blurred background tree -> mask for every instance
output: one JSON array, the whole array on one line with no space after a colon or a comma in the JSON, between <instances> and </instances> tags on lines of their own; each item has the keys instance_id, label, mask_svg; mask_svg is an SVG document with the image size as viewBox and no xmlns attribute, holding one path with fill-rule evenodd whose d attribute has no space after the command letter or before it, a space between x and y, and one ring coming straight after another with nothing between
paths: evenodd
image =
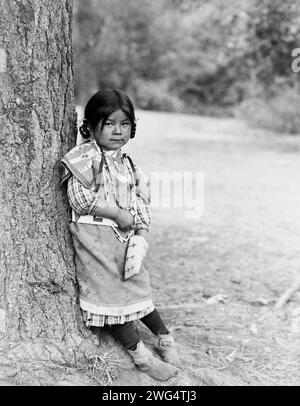
<instances>
[{"instance_id":1,"label":"blurred background tree","mask_svg":"<svg viewBox=\"0 0 300 406\"><path fill-rule=\"evenodd\" d=\"M139 108L146 109L210 115L237 115L248 118L253 123L283 132L297 132L300 123L297 113L300 105L299 86L300 75L292 71L292 50L300 46L300 6L296 0L281 1L276 0L166 0L74 0L74 36L75 90L78 104L84 104L89 96L99 88L108 87L122 88L130 94Z\"/></svg>"}]
</instances>

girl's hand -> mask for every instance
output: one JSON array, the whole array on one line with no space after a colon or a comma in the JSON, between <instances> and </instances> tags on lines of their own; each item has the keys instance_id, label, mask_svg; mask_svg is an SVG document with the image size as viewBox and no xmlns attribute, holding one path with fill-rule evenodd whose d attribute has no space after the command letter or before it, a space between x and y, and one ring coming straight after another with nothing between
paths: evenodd
<instances>
[{"instance_id":1,"label":"girl's hand","mask_svg":"<svg viewBox=\"0 0 300 406\"><path fill-rule=\"evenodd\" d=\"M145 238L145 240L148 233L149 232L145 229L140 229L135 231L135 235L139 235Z\"/></svg>"},{"instance_id":2,"label":"girl's hand","mask_svg":"<svg viewBox=\"0 0 300 406\"><path fill-rule=\"evenodd\" d=\"M118 225L121 230L125 231L132 230L134 227L134 218L128 211L121 209L119 209L117 214L114 219L114 220Z\"/></svg>"}]
</instances>

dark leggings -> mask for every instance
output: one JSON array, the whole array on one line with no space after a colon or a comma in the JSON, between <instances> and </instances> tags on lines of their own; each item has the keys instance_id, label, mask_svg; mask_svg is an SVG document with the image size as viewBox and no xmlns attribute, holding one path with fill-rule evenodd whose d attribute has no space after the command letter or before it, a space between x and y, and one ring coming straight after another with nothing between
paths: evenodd
<instances>
[{"instance_id":1,"label":"dark leggings","mask_svg":"<svg viewBox=\"0 0 300 406\"><path fill-rule=\"evenodd\" d=\"M112 325L108 327L108 331L112 334L114 338L120 342L127 350L135 350L137 344L140 340L139 335L135 328L133 321L118 325ZM161 318L156 308L154 311L140 319L152 332L154 335L163 334L168 334L169 332L166 327Z\"/></svg>"}]
</instances>

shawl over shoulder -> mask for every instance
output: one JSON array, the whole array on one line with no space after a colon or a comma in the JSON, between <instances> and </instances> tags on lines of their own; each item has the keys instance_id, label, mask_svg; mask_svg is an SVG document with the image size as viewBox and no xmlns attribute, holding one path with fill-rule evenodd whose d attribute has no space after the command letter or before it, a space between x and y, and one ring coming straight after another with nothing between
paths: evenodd
<instances>
[{"instance_id":1,"label":"shawl over shoulder","mask_svg":"<svg viewBox=\"0 0 300 406\"><path fill-rule=\"evenodd\" d=\"M98 149L94 141L90 140L83 144L76 146L67 153L61 160L64 165L64 169L61 181L61 185L72 176L71 175L75 176L85 188L90 189L93 185L95 180L94 177L94 173L97 173L100 166L101 158L99 156ZM140 170L138 166L134 164L129 156L124 153L122 157L128 158L124 161L127 162L127 167L133 171L133 175L135 179L135 183L137 195L141 197L146 204L150 204L150 186L149 181L142 171Z\"/></svg>"},{"instance_id":2,"label":"shawl over shoulder","mask_svg":"<svg viewBox=\"0 0 300 406\"><path fill-rule=\"evenodd\" d=\"M94 182L94 175L93 166L95 161L98 161L98 166L99 164L98 152L97 147L93 141L87 141L86 143L76 146L65 155L61 160L64 165L64 171L62 175L61 184L62 184L73 174L83 185L85 187L89 189L91 188Z\"/></svg>"}]
</instances>

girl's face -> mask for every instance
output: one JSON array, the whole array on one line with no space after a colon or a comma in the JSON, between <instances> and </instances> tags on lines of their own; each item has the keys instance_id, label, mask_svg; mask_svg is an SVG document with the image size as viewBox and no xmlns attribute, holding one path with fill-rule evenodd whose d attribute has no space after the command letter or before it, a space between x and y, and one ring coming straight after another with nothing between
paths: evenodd
<instances>
[{"instance_id":1,"label":"girl's face","mask_svg":"<svg viewBox=\"0 0 300 406\"><path fill-rule=\"evenodd\" d=\"M102 120L98 123L94 130L94 137L98 145L102 147L104 151L115 150L119 149L123 146L129 141L131 133L131 123L126 114L121 110L117 110L108 117L104 123L103 128L102 128Z\"/></svg>"}]
</instances>

